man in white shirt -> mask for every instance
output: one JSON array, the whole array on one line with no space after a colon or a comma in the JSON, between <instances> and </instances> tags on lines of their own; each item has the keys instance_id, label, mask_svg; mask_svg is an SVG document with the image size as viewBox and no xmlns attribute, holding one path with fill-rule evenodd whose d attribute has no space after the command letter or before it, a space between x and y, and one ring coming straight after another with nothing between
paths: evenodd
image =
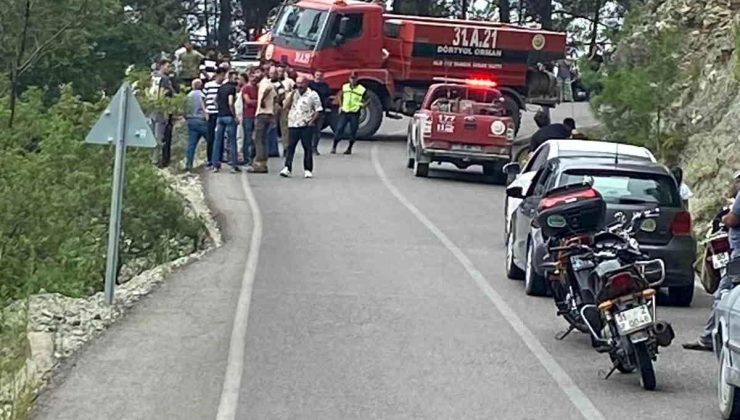
<instances>
[{"instance_id":1,"label":"man in white shirt","mask_svg":"<svg viewBox=\"0 0 740 420\"><path fill-rule=\"evenodd\" d=\"M258 86L258 99L255 114L254 143L255 151L255 158L252 166L247 168L247 172L258 173L268 173L267 163L268 155L268 144L270 131L274 125L275 117L275 103L278 98L273 84L277 81L277 73L274 68L271 68L267 77L260 82Z\"/></svg>"},{"instance_id":2,"label":"man in white shirt","mask_svg":"<svg viewBox=\"0 0 740 420\"><path fill-rule=\"evenodd\" d=\"M292 176L292 163L298 142L301 143L304 153L304 178L312 178L313 164L313 140L314 126L323 108L319 95L314 91L308 88L309 81L303 76L298 76L295 85L295 89L288 94L284 106L284 111L287 111L287 120L289 143L285 155L285 166L279 174L284 177Z\"/></svg>"},{"instance_id":3,"label":"man in white shirt","mask_svg":"<svg viewBox=\"0 0 740 420\"><path fill-rule=\"evenodd\" d=\"M216 157L213 154L213 146L215 137L218 109L216 103L216 98L218 90L221 86L226 76L226 71L222 69L217 69L214 78L210 81L206 83L203 90L205 95L206 110L208 118L208 129L206 138L207 142L207 167L212 167L216 158L220 159L220 156Z\"/></svg>"}]
</instances>

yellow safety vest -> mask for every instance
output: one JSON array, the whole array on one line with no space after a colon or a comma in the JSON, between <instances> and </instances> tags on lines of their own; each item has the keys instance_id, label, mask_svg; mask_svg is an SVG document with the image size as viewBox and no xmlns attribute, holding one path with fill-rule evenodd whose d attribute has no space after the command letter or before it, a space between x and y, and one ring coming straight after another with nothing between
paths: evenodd
<instances>
[{"instance_id":1,"label":"yellow safety vest","mask_svg":"<svg viewBox=\"0 0 740 420\"><path fill-rule=\"evenodd\" d=\"M359 112L362 106L363 102L363 98L366 88L358 83L353 89L349 83L345 83L342 88L342 104L341 108L342 112Z\"/></svg>"}]
</instances>

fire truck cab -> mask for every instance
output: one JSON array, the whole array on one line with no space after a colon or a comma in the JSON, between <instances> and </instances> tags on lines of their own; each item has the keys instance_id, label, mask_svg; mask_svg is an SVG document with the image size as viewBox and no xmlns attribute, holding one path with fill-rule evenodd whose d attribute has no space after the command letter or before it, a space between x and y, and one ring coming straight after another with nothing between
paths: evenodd
<instances>
[{"instance_id":1,"label":"fire truck cab","mask_svg":"<svg viewBox=\"0 0 740 420\"><path fill-rule=\"evenodd\" d=\"M462 169L475 165L481 165L486 176L493 177L497 183L505 184L506 176L501 168L511 160L511 150L515 134L514 120L507 114L504 95L495 87L495 82L484 80L465 80L443 79L444 83L433 84L429 89L420 109L413 117L409 125L407 138L408 168L413 169L415 176L428 177L429 165L433 162L449 162Z\"/></svg>"}]
</instances>

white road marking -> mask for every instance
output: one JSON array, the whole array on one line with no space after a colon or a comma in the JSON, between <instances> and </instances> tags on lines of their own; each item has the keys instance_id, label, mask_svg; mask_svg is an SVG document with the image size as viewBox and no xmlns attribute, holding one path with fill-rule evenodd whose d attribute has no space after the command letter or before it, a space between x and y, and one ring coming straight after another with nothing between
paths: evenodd
<instances>
[{"instance_id":1,"label":"white road marking","mask_svg":"<svg viewBox=\"0 0 740 420\"><path fill-rule=\"evenodd\" d=\"M413 204L394 186L384 171L378 159L378 147L376 144L372 149L371 158L376 172L386 187L395 197L402 204L451 252L465 269L483 293L492 303L521 339L582 415L586 420L606 420L604 416L557 362L508 304L502 296L492 288L483 275L474 265L464 252L456 245Z\"/></svg>"},{"instance_id":2,"label":"white road marking","mask_svg":"<svg viewBox=\"0 0 740 420\"><path fill-rule=\"evenodd\" d=\"M253 224L249 250L242 279L242 283L235 313L231 336L225 375L216 420L235 420L244 365L248 320L252 290L258 264L262 235L262 218L260 209L252 191L247 177L242 175L241 180L243 190L252 214Z\"/></svg>"}]
</instances>

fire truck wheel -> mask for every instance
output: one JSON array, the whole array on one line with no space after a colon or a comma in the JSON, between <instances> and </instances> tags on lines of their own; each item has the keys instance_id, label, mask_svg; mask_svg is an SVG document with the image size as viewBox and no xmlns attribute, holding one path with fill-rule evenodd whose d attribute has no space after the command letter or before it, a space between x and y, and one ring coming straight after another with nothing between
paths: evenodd
<instances>
[{"instance_id":1,"label":"fire truck wheel","mask_svg":"<svg viewBox=\"0 0 740 420\"><path fill-rule=\"evenodd\" d=\"M379 130L383 117L383 108L381 100L376 93L369 89L367 89L365 95L367 105L361 112L360 117L359 128L357 134L357 138L370 138Z\"/></svg>"},{"instance_id":2,"label":"fire truck wheel","mask_svg":"<svg viewBox=\"0 0 740 420\"><path fill-rule=\"evenodd\" d=\"M521 111L518 104L515 99L508 95L504 95L505 100L504 105L508 115L512 118L515 125L515 137L518 133L520 128L521 120Z\"/></svg>"}]
</instances>

